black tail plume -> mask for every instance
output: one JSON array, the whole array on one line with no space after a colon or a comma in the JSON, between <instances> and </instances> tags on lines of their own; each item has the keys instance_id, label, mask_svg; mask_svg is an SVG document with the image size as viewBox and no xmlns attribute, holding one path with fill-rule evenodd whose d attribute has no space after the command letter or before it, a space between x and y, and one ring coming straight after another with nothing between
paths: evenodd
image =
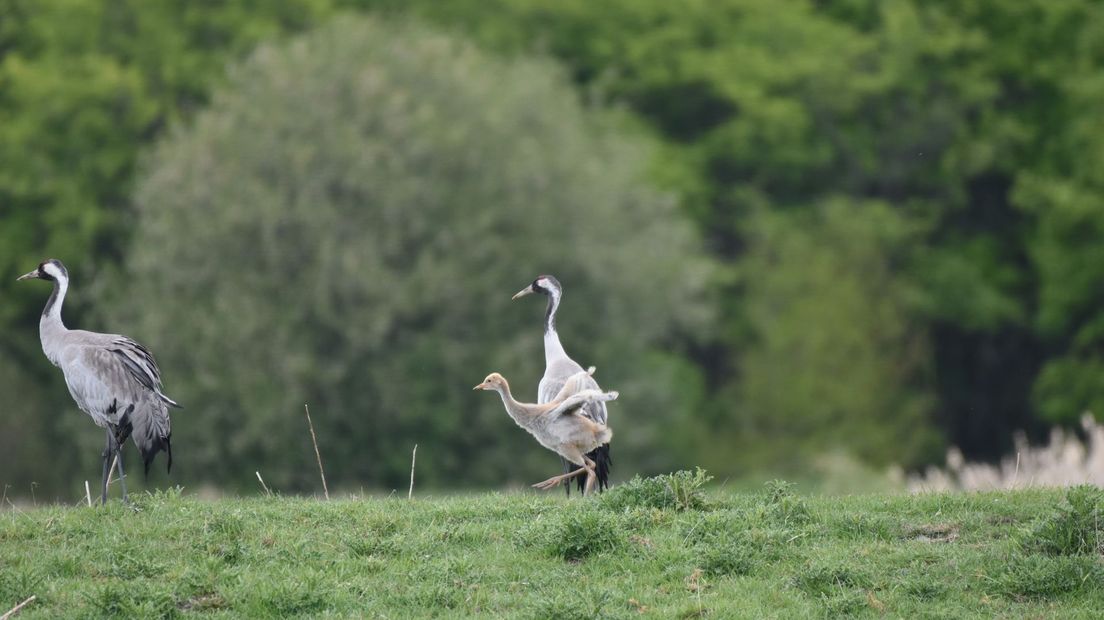
<instances>
[{"instance_id":1,"label":"black tail plume","mask_svg":"<svg viewBox=\"0 0 1104 620\"><path fill-rule=\"evenodd\" d=\"M596 464L597 484L597 489L600 493L609 487L609 474L612 464L612 460L610 454L610 444L605 444L600 446L586 455ZM580 493L584 492L586 480L586 476L579 476L575 478ZM570 486L568 492L570 495Z\"/></svg>"},{"instance_id":2,"label":"black tail plume","mask_svg":"<svg viewBox=\"0 0 1104 620\"><path fill-rule=\"evenodd\" d=\"M156 435L152 437L148 437L143 441L138 441L138 436L134 435L135 443L139 449L144 465L144 474L148 478L150 468L157 453L163 450L166 452L168 464L167 471L171 472L172 460L171 445L169 436L160 437Z\"/></svg>"}]
</instances>

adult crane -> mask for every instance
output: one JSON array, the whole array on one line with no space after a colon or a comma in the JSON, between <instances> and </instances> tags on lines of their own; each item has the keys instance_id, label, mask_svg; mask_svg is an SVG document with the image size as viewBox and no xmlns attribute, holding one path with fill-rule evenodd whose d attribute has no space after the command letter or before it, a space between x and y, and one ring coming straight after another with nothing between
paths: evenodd
<instances>
[{"instance_id":1,"label":"adult crane","mask_svg":"<svg viewBox=\"0 0 1104 620\"><path fill-rule=\"evenodd\" d=\"M583 367L567 355L560 341L555 324L556 315L563 293L561 283L552 275L540 275L529 285L514 295L513 300L533 293L546 295L548 299L544 323L544 345L546 368L538 387L538 404L549 403L560 391L568 379L583 371ZM599 492L608 487L609 473L612 464L608 440L585 455L595 463L595 469ZM580 414L603 426L607 424L607 409L604 401L591 401L580 409ZM581 382L580 389L601 390L599 384L588 374ZM565 479L565 489L570 496L570 479ZM565 471L571 471L571 463L564 458ZM584 491L584 482L581 478L578 482L580 491Z\"/></svg>"},{"instance_id":2,"label":"adult crane","mask_svg":"<svg viewBox=\"0 0 1104 620\"><path fill-rule=\"evenodd\" d=\"M169 408L181 406L163 393L160 372L150 351L126 336L67 329L62 320L61 311L69 285L69 274L60 260L50 259L16 280L40 279L53 282L53 290L42 313L39 326L42 348L49 361L62 370L69 392L80 409L91 417L95 424L106 429L106 444L103 454L103 470L100 502L106 504L108 479L112 462L116 461L124 501L128 503L121 446L131 438L142 456L147 476L152 462L158 451L166 451L170 471L172 462Z\"/></svg>"}]
</instances>

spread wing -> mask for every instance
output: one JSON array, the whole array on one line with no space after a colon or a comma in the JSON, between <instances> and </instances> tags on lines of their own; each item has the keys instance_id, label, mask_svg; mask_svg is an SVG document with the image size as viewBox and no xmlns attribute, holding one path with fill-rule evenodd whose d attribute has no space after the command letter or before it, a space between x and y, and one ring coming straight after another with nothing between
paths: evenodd
<instances>
[{"instance_id":1,"label":"spread wing","mask_svg":"<svg viewBox=\"0 0 1104 620\"><path fill-rule=\"evenodd\" d=\"M557 397L568 380L579 373L584 371L583 367L569 358L565 358L556 361L546 367L546 371L540 382L538 390L538 403L543 404L551 402ZM589 419L604 425L607 421L608 416L605 401L592 401L584 404L580 413ZM601 390L600 386L591 376L587 375L579 380L576 389L591 390Z\"/></svg>"},{"instance_id":2,"label":"spread wing","mask_svg":"<svg viewBox=\"0 0 1104 620\"><path fill-rule=\"evenodd\" d=\"M619 395L617 391L605 392L593 389L586 389L578 392L567 397L555 407L549 411L549 415L569 415L574 413L578 413L589 419L585 414L585 408L591 405L604 403L606 401L615 400Z\"/></svg>"}]
</instances>

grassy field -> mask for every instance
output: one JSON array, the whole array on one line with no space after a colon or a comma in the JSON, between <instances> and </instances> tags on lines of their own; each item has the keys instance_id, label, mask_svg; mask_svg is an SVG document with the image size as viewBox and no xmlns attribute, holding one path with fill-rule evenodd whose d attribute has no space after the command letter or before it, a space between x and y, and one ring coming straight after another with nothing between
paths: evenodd
<instances>
[{"instance_id":1,"label":"grassy field","mask_svg":"<svg viewBox=\"0 0 1104 620\"><path fill-rule=\"evenodd\" d=\"M424 499L348 499L262 498L204 501L171 492L136 497L140 513L115 502L104 508L41 507L0 512L0 613L32 594L38 597L18 617L173 616L181 615L268 616L607 618L726 618L880 616L915 618L1014 617L1100 617L1104 610L1104 493L1089 488L968 494L809 497L796 494L785 483L770 483L759 493L700 492L693 473L625 483L598 499L566 499L560 494L492 494Z\"/></svg>"}]
</instances>

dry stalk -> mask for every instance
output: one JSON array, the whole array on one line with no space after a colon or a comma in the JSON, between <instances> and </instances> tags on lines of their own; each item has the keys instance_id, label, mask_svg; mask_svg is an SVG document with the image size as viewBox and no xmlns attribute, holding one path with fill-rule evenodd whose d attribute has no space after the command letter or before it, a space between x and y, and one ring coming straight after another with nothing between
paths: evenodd
<instances>
[{"instance_id":1,"label":"dry stalk","mask_svg":"<svg viewBox=\"0 0 1104 620\"><path fill-rule=\"evenodd\" d=\"M0 615L0 620L7 620L15 615L20 612L22 608L36 600L36 595L33 595L28 598L1 616Z\"/></svg>"},{"instance_id":2,"label":"dry stalk","mask_svg":"<svg viewBox=\"0 0 1104 620\"><path fill-rule=\"evenodd\" d=\"M118 454L116 454L113 459L108 473L107 485L109 488L112 483L113 479L113 474L116 468L118 459Z\"/></svg>"},{"instance_id":3,"label":"dry stalk","mask_svg":"<svg viewBox=\"0 0 1104 620\"><path fill-rule=\"evenodd\" d=\"M408 500L412 498L412 494L414 486L414 478L415 466L416 458L417 444L414 445L412 456L412 461L410 479L410 484L408 494Z\"/></svg>"},{"instance_id":4,"label":"dry stalk","mask_svg":"<svg viewBox=\"0 0 1104 620\"><path fill-rule=\"evenodd\" d=\"M309 411L309 407L305 404L305 409L312 440L320 472L321 479L323 486L325 499L329 500L328 488L325 477L321 458L315 433Z\"/></svg>"},{"instance_id":5,"label":"dry stalk","mask_svg":"<svg viewBox=\"0 0 1104 620\"><path fill-rule=\"evenodd\" d=\"M1009 488L1014 490L1018 481L1019 471L1020 468L1021 452L1017 451L1016 456L1016 460L1015 469L1012 481Z\"/></svg>"},{"instance_id":6,"label":"dry stalk","mask_svg":"<svg viewBox=\"0 0 1104 620\"><path fill-rule=\"evenodd\" d=\"M267 486L263 480L259 471L256 471L256 476L265 492L267 496L271 496L272 493Z\"/></svg>"}]
</instances>

